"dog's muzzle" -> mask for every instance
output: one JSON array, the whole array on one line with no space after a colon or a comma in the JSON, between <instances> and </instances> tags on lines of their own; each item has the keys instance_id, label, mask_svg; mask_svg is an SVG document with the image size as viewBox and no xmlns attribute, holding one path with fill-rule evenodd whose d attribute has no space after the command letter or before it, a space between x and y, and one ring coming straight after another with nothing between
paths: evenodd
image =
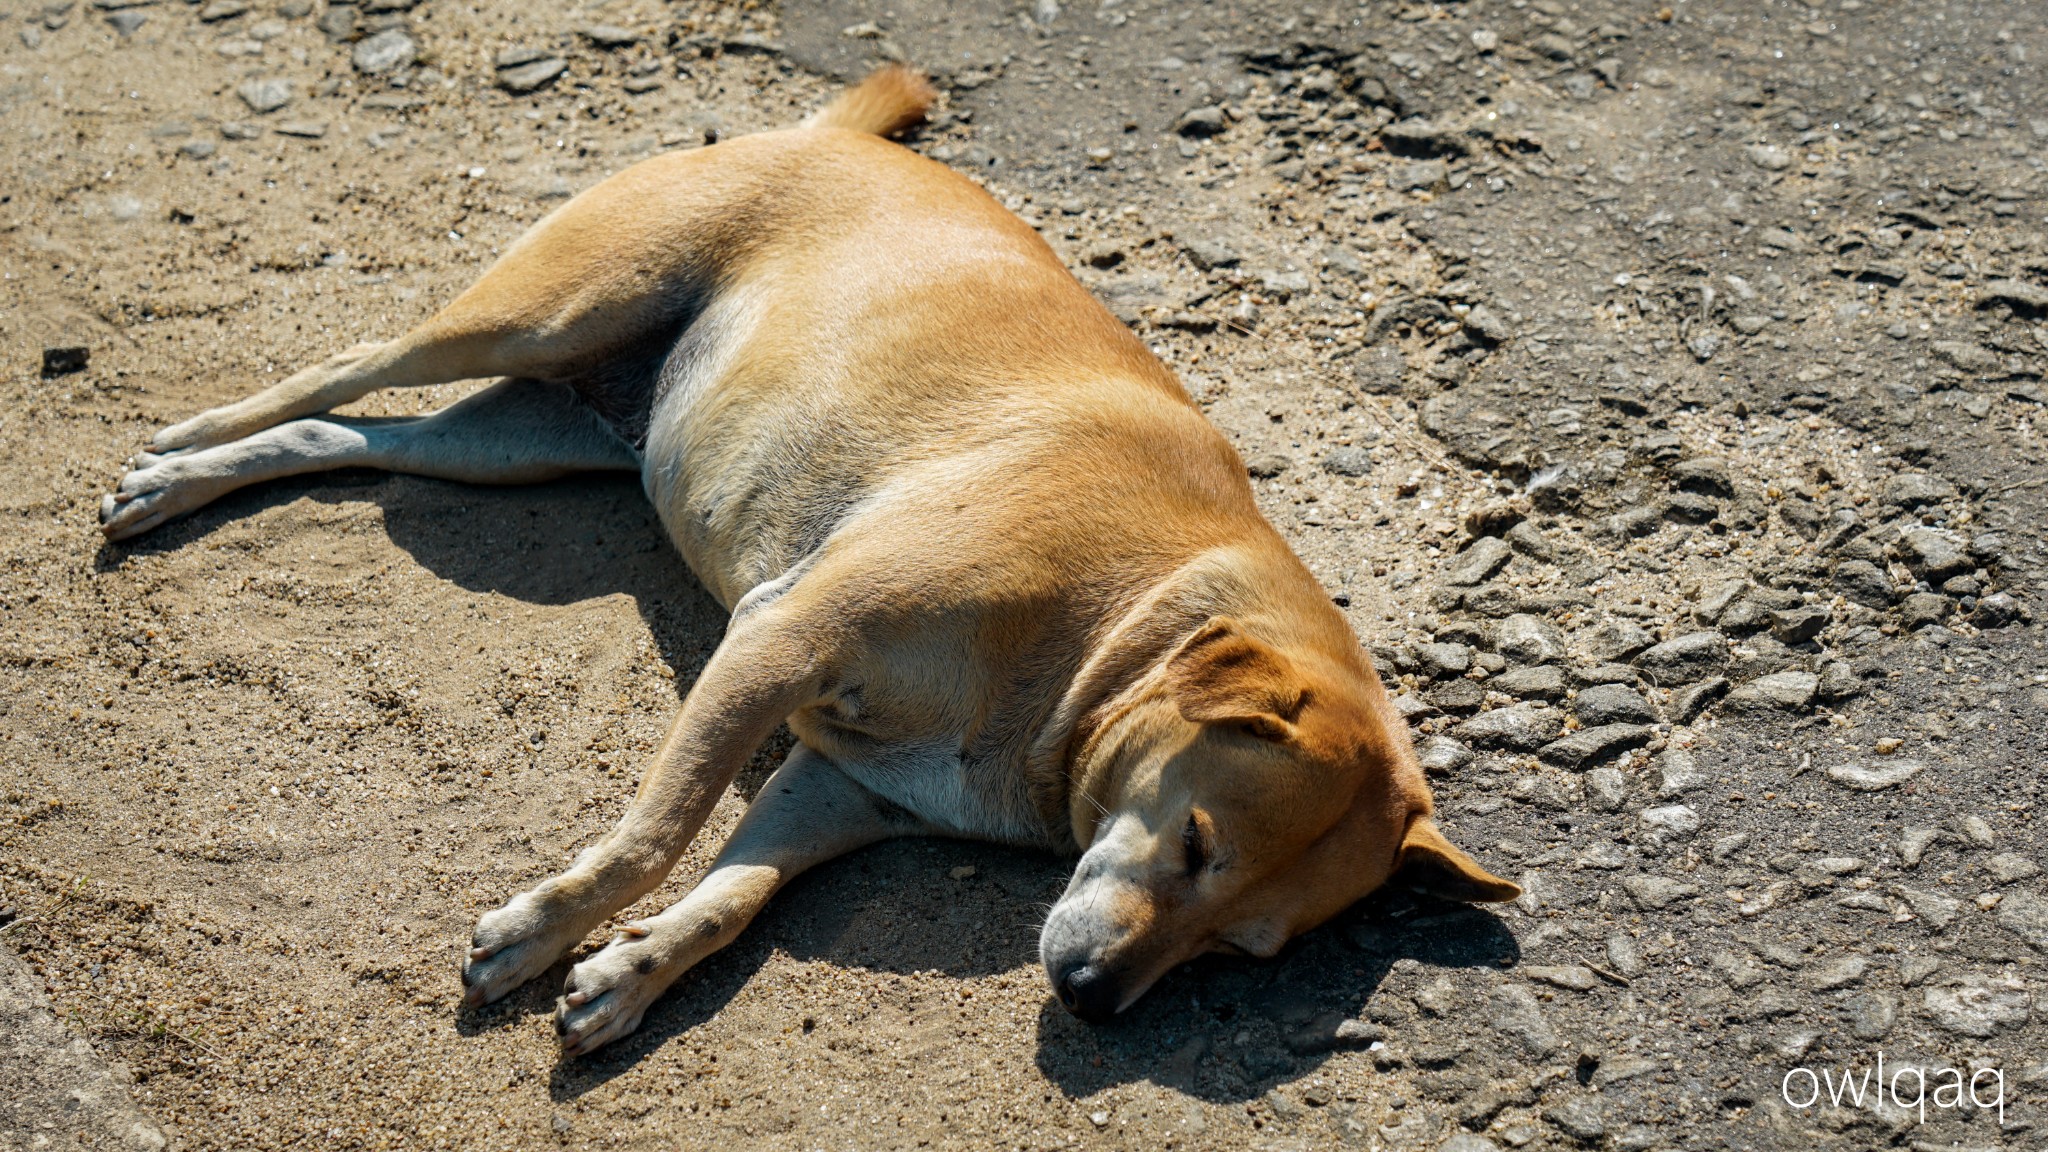
<instances>
[{"instance_id":1,"label":"dog's muzzle","mask_svg":"<svg viewBox=\"0 0 2048 1152\"><path fill-rule=\"evenodd\" d=\"M1054 978L1054 985L1057 998L1073 1015L1091 1024L1104 1023L1115 1015L1120 1003L1120 983L1113 973L1093 965L1084 963L1069 965Z\"/></svg>"}]
</instances>

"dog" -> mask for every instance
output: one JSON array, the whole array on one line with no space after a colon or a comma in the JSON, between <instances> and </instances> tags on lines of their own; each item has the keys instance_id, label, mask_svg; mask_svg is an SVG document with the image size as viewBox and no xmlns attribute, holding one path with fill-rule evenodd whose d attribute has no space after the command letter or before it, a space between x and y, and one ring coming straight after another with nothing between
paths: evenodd
<instances>
[{"instance_id":1,"label":"dog","mask_svg":"<svg viewBox=\"0 0 2048 1152\"><path fill-rule=\"evenodd\" d=\"M1058 1001L1091 1023L1122 1012L1174 965L1209 951L1265 957L1390 880L1457 901L1502 901L1519 893L1444 838L1406 729L1346 619L1256 507L1243 461L1158 360L1068 272L1039 235L970 180L887 139L920 121L936 94L913 70L878 71L800 126L651 158L603 181L541 220L447 308L396 341L358 346L254 395L160 431L101 507L104 534L127 539L254 481L358 465L474 483L527 483L584 470L637 471L670 539L731 618L618 825L560 873L480 917L460 973L469 1006L493 1002L542 972L667 876L747 758L785 721L797 739L696 887L676 905L625 928L569 972L555 1018L565 1055L581 1055L631 1033L667 986L741 932L781 885L807 868L891 836L947 835L1078 853L1078 865L1041 931L1041 961ZM367 420L321 415L378 389L503 376L502 381L416 420Z\"/></svg>"}]
</instances>

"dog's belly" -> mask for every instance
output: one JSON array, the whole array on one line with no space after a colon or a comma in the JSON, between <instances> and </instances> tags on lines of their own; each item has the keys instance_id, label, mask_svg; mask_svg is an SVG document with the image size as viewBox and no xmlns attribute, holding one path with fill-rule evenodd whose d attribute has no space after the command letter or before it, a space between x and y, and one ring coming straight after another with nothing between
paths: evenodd
<instances>
[{"instance_id":1,"label":"dog's belly","mask_svg":"<svg viewBox=\"0 0 2048 1152\"><path fill-rule=\"evenodd\" d=\"M1036 847L1049 846L1052 841L1034 809L1022 777L993 763L963 760L956 743L935 741L884 741L841 727L813 713L791 717L790 726L807 745L822 753L844 772L876 795L908 811L943 834Z\"/></svg>"}]
</instances>

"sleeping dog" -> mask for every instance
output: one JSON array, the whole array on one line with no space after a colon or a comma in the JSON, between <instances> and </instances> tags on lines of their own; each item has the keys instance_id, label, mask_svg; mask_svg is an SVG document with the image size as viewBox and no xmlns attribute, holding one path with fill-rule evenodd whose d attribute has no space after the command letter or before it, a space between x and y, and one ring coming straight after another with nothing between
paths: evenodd
<instances>
[{"instance_id":1,"label":"sleeping dog","mask_svg":"<svg viewBox=\"0 0 2048 1152\"><path fill-rule=\"evenodd\" d=\"M564 1052L584 1053L631 1033L663 989L743 929L779 887L806 868L890 836L943 834L1079 853L1077 868L1041 933L1041 961L1059 1001L1091 1022L1114 1016L1177 963L1213 950L1264 957L1391 879L1450 898L1501 901L1518 893L1445 840L1404 726L1348 623L1255 505L1243 462L1154 356L1069 274L1041 238L971 181L886 139L919 120L935 94L915 72L879 71L799 127L656 157L600 183L539 222L445 310L397 340L354 348L245 399L162 430L101 507L107 537L131 538L244 484L357 465L476 483L528 483L582 470L636 471L672 540L731 619L618 826L559 874L479 918L461 973L470 1005L492 1002L532 978L665 879L747 757L785 721L798 739L693 891L572 968L556 1012ZM486 377L505 379L437 413L407 421L320 415L376 390Z\"/></svg>"}]
</instances>

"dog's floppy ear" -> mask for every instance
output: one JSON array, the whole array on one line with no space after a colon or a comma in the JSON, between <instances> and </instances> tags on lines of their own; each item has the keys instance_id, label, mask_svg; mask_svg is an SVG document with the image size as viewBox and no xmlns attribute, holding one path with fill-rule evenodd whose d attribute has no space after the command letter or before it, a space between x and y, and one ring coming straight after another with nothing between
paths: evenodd
<instances>
[{"instance_id":1,"label":"dog's floppy ear","mask_svg":"<svg viewBox=\"0 0 2048 1152\"><path fill-rule=\"evenodd\" d=\"M1518 898L1522 891L1517 885L1494 876L1445 838L1433 820L1428 815L1417 815L1409 824L1397 860L1393 881L1425 894L1445 899L1474 902L1506 902Z\"/></svg>"},{"instance_id":2,"label":"dog's floppy ear","mask_svg":"<svg viewBox=\"0 0 2048 1152\"><path fill-rule=\"evenodd\" d=\"M1170 690L1183 718L1197 723L1233 725L1264 740L1285 741L1293 736L1295 722L1308 699L1308 688L1282 652L1246 633L1237 621L1222 616L1211 618L1168 659L1167 672Z\"/></svg>"}]
</instances>

